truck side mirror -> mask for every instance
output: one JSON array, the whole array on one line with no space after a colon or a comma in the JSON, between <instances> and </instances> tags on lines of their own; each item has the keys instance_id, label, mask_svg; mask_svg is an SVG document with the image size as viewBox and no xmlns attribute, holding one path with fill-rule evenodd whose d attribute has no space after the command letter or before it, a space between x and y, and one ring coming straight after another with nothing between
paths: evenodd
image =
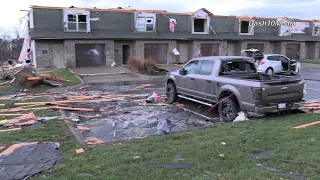
<instances>
[{"instance_id":1,"label":"truck side mirror","mask_svg":"<svg viewBox=\"0 0 320 180\"><path fill-rule=\"evenodd\" d=\"M179 70L179 74L182 75L186 75L187 73L188 72L184 69L180 69L182 70Z\"/></svg>"}]
</instances>

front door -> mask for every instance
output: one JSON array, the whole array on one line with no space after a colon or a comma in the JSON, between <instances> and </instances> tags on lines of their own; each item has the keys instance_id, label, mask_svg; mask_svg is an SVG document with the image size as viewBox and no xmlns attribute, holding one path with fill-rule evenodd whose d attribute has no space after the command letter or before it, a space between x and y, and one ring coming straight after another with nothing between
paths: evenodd
<instances>
[{"instance_id":1,"label":"front door","mask_svg":"<svg viewBox=\"0 0 320 180\"><path fill-rule=\"evenodd\" d=\"M129 60L130 52L130 46L128 45L123 45L122 49L123 47L123 64L127 64L128 60Z\"/></svg>"},{"instance_id":2,"label":"front door","mask_svg":"<svg viewBox=\"0 0 320 180\"><path fill-rule=\"evenodd\" d=\"M213 73L214 65L215 62L214 61L210 61L204 60L206 61L202 61L199 71L198 76L196 79L196 84L198 88L198 94L197 96L201 97L201 99L208 101L215 101L216 99L216 88L212 74Z\"/></svg>"}]
</instances>

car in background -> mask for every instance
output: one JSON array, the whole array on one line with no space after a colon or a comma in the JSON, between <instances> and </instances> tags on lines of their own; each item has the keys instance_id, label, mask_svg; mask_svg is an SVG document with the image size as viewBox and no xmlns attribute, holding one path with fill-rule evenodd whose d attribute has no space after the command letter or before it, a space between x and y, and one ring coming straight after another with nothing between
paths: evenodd
<instances>
[{"instance_id":1,"label":"car in background","mask_svg":"<svg viewBox=\"0 0 320 180\"><path fill-rule=\"evenodd\" d=\"M295 75L299 74L300 70L300 63L295 60L292 60L285 56L280 54L263 54L260 50L251 48L252 49L242 50L242 52L246 52L248 57L255 59L256 66L257 70L260 73L273 74L280 74L289 73L293 75Z\"/></svg>"}]
</instances>

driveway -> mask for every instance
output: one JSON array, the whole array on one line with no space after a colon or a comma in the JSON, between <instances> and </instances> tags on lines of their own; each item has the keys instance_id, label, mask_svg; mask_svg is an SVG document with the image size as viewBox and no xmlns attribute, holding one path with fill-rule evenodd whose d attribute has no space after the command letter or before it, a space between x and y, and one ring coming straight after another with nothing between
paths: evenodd
<instances>
[{"instance_id":1,"label":"driveway","mask_svg":"<svg viewBox=\"0 0 320 180\"><path fill-rule=\"evenodd\" d=\"M304 78L307 85L307 94L305 95L305 99L307 100L311 100L320 99L320 65L316 64L303 63L302 65L301 63L301 77Z\"/></svg>"},{"instance_id":2,"label":"driveway","mask_svg":"<svg viewBox=\"0 0 320 180\"><path fill-rule=\"evenodd\" d=\"M83 80L90 84L99 83L103 83L124 82L130 82L135 81L139 82L150 81L163 80L167 77L165 76L150 76L144 75L134 72L123 66L117 66L113 67L96 67L76 68L72 68L72 71L79 74L89 74L110 73L125 73L127 74L108 75L90 76L86 76L82 77ZM178 69L180 68L179 66L167 65L160 65L160 68L165 69L169 71Z\"/></svg>"}]
</instances>

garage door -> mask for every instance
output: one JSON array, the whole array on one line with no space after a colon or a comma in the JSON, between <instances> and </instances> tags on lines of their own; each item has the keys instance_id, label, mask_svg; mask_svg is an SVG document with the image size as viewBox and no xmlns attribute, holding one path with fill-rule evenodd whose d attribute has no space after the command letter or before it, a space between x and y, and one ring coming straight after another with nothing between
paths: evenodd
<instances>
[{"instance_id":1,"label":"garage door","mask_svg":"<svg viewBox=\"0 0 320 180\"><path fill-rule=\"evenodd\" d=\"M159 43L153 44L146 43L148 44L144 44L144 59L151 58L157 62L159 64L166 64L167 62L167 56L168 48L168 44Z\"/></svg>"},{"instance_id":2,"label":"garage door","mask_svg":"<svg viewBox=\"0 0 320 180\"><path fill-rule=\"evenodd\" d=\"M219 54L219 44L209 43L202 43L201 46L201 56L218 56Z\"/></svg>"},{"instance_id":3,"label":"garage door","mask_svg":"<svg viewBox=\"0 0 320 180\"><path fill-rule=\"evenodd\" d=\"M102 66L106 66L105 49L105 44L77 44L75 45L76 63L76 67L91 67Z\"/></svg>"},{"instance_id":4,"label":"garage door","mask_svg":"<svg viewBox=\"0 0 320 180\"><path fill-rule=\"evenodd\" d=\"M300 44L287 44L286 47L286 56L291 59L299 60L300 46Z\"/></svg>"},{"instance_id":5,"label":"garage door","mask_svg":"<svg viewBox=\"0 0 320 180\"><path fill-rule=\"evenodd\" d=\"M264 44L248 44L247 47L247 49L251 49L252 48L260 50L262 52L264 52Z\"/></svg>"}]
</instances>

